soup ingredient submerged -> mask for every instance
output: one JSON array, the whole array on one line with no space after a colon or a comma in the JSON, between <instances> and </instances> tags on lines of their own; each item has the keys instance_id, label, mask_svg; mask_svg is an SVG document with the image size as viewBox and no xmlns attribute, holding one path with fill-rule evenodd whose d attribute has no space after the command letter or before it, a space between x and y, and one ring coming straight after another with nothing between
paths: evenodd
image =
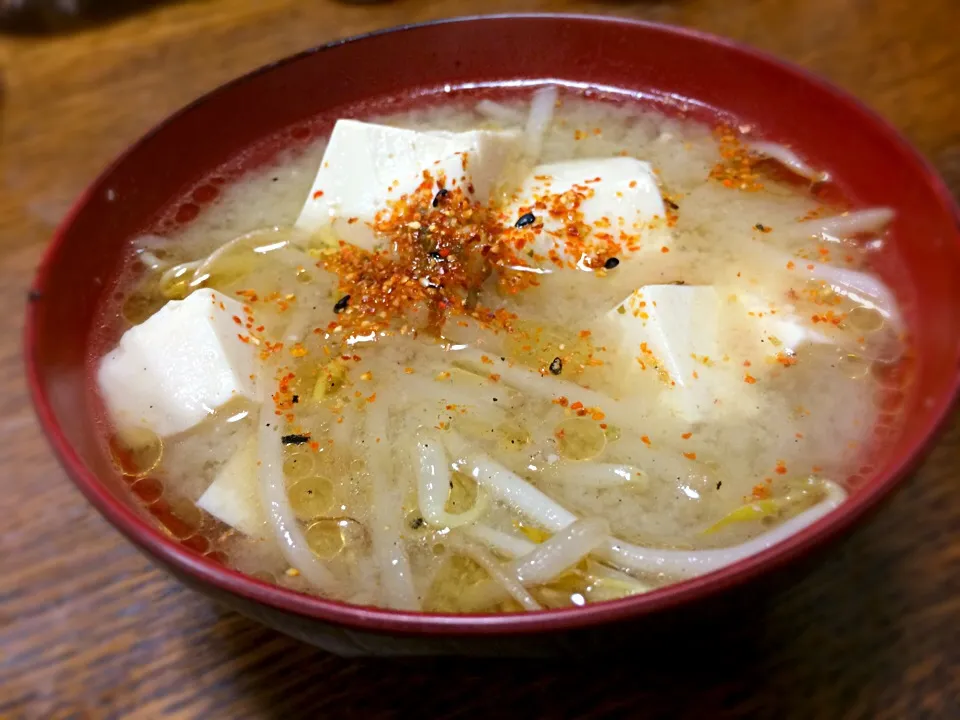
<instances>
[{"instance_id":1,"label":"soup ingredient submerged","mask_svg":"<svg viewBox=\"0 0 960 720\"><path fill-rule=\"evenodd\" d=\"M383 119L383 125L340 120L329 140L242 178L190 225L170 235L138 240L137 259L144 269L120 306L131 326L98 367L98 382L114 427L114 447L163 449L149 480L163 487L150 501L203 509L201 532L231 565L263 579L350 602L440 612L493 612L584 604L634 594L730 564L780 541L831 511L846 497L841 481L856 470L878 412L875 372L903 354L901 313L891 292L864 268L866 253L893 215L883 208L852 212L821 206L802 180L829 181L788 148L623 105L584 99L547 86L530 102L453 104ZM762 171L771 158L798 176L794 183Z\"/></svg>"}]
</instances>

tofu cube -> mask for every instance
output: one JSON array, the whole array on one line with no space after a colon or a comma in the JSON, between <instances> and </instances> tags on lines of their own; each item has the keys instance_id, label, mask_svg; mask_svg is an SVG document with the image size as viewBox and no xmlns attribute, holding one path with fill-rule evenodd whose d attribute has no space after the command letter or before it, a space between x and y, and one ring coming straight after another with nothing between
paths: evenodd
<instances>
[{"instance_id":1,"label":"tofu cube","mask_svg":"<svg viewBox=\"0 0 960 720\"><path fill-rule=\"evenodd\" d=\"M244 534L251 537L267 537L266 517L261 503L258 479L256 438L251 438L238 449L219 470L214 480L197 502L198 507Z\"/></svg>"},{"instance_id":2,"label":"tofu cube","mask_svg":"<svg viewBox=\"0 0 960 720\"><path fill-rule=\"evenodd\" d=\"M634 365L639 371L660 373L664 381L664 400L685 422L696 423L705 420L718 411L726 411L734 407L745 410L748 405L740 401L745 384L724 361L720 338L721 300L713 286L648 285L634 292L607 315L619 332L621 351L636 359Z\"/></svg>"},{"instance_id":3,"label":"tofu cube","mask_svg":"<svg viewBox=\"0 0 960 720\"><path fill-rule=\"evenodd\" d=\"M119 431L131 428L147 428L163 438L188 430L228 402L241 397L252 401L258 399L256 381L259 365L254 345L241 339L246 336L244 329L233 320L234 316L244 318L244 312L240 303L214 290L200 288L181 301L171 301L145 322L126 331L117 346L102 359L97 374L98 386L112 420Z\"/></svg>"},{"instance_id":4,"label":"tofu cube","mask_svg":"<svg viewBox=\"0 0 960 720\"><path fill-rule=\"evenodd\" d=\"M572 265L586 269L585 261L615 257L622 262L644 255L649 261L660 257L662 247L669 246L671 235L666 225L665 207L651 167L648 163L629 157L613 157L575 160L541 165L532 170L504 212L503 223L513 227L521 217L532 212L537 221L526 230L520 228L513 234L529 238L527 245L542 259L551 258L555 264ZM561 196L571 191L579 199L575 212L582 214L578 220L591 228L586 238L577 235L568 240L567 227L571 219L568 213L550 213L558 202L569 205Z\"/></svg>"},{"instance_id":5,"label":"tofu cube","mask_svg":"<svg viewBox=\"0 0 960 720\"><path fill-rule=\"evenodd\" d=\"M832 342L827 335L807 325L797 317L794 307L787 303L774 303L757 294L741 292L736 295L739 311L738 324L746 327L745 335L749 344L746 353L774 356L781 352L794 353L804 344L828 344Z\"/></svg>"},{"instance_id":6,"label":"tofu cube","mask_svg":"<svg viewBox=\"0 0 960 720\"><path fill-rule=\"evenodd\" d=\"M386 210L389 202L411 193L423 182L425 171L430 173L435 181L443 172L447 187L472 187L475 200L486 203L508 167L519 159L522 151L520 133L514 131L422 132L342 119L336 123L312 187L295 226L311 234L329 228L335 237L366 250L372 250L378 242L372 226L378 212Z\"/></svg>"}]
</instances>

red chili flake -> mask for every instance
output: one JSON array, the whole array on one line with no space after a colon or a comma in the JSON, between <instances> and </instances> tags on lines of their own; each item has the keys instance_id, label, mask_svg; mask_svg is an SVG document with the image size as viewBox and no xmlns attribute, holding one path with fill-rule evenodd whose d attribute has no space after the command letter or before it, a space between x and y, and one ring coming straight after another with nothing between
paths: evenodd
<instances>
[{"instance_id":1,"label":"red chili flake","mask_svg":"<svg viewBox=\"0 0 960 720\"><path fill-rule=\"evenodd\" d=\"M499 374L493 373L488 376L490 380L494 382L498 382L499 381L501 376Z\"/></svg>"},{"instance_id":2,"label":"red chili flake","mask_svg":"<svg viewBox=\"0 0 960 720\"><path fill-rule=\"evenodd\" d=\"M686 440L692 437L692 432L686 432L681 435L682 438Z\"/></svg>"},{"instance_id":3,"label":"red chili flake","mask_svg":"<svg viewBox=\"0 0 960 720\"><path fill-rule=\"evenodd\" d=\"M692 460L696 460L697 456L695 452L684 452L683 454L687 459Z\"/></svg>"},{"instance_id":4,"label":"red chili flake","mask_svg":"<svg viewBox=\"0 0 960 720\"><path fill-rule=\"evenodd\" d=\"M670 249L668 247L664 246L661 247L661 252L664 253L669 253L670 251Z\"/></svg>"},{"instance_id":5,"label":"red chili flake","mask_svg":"<svg viewBox=\"0 0 960 720\"><path fill-rule=\"evenodd\" d=\"M787 468L783 460L778 460L774 471L778 474L783 475L787 473Z\"/></svg>"},{"instance_id":6,"label":"red chili flake","mask_svg":"<svg viewBox=\"0 0 960 720\"><path fill-rule=\"evenodd\" d=\"M756 378L748 374L747 373L744 377L744 381L749 384L753 384L756 383Z\"/></svg>"},{"instance_id":7,"label":"red chili flake","mask_svg":"<svg viewBox=\"0 0 960 720\"><path fill-rule=\"evenodd\" d=\"M314 192L312 197L314 198L312 199L317 199L321 198L324 194L324 191L321 190L317 190L319 191Z\"/></svg>"},{"instance_id":8,"label":"red chili flake","mask_svg":"<svg viewBox=\"0 0 960 720\"><path fill-rule=\"evenodd\" d=\"M641 440L645 445L650 446L651 442L648 436L644 435L642 437L641 435Z\"/></svg>"},{"instance_id":9,"label":"red chili flake","mask_svg":"<svg viewBox=\"0 0 960 720\"><path fill-rule=\"evenodd\" d=\"M796 364L798 361L795 357L784 352L779 352L776 357L777 361L785 367L789 367Z\"/></svg>"}]
</instances>

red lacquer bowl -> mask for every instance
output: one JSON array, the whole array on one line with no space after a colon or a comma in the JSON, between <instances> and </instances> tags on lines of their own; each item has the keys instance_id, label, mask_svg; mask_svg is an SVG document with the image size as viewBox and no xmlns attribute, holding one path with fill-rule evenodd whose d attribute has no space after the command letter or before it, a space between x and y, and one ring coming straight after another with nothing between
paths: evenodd
<instances>
[{"instance_id":1,"label":"red lacquer bowl","mask_svg":"<svg viewBox=\"0 0 960 720\"><path fill-rule=\"evenodd\" d=\"M934 172L895 131L853 99L808 74L752 50L699 33L632 21L570 16L515 16L465 19L400 29L321 47L260 70L220 88L169 119L123 155L90 186L58 230L37 275L25 327L28 378L40 421L70 477L101 513L144 552L189 585L277 629L330 650L346 654L458 653L471 654L585 652L643 632L644 644L676 638L677 623L709 625L721 606L734 613L746 597L756 598L758 575L784 577L773 571L835 538L892 491L929 446L957 391L960 356L960 239L957 210ZM675 108L716 109L798 148L813 165L831 169L848 195L863 204L894 207L893 248L885 261L902 265L899 288L910 300L906 311L914 346L913 378L902 400L907 421L883 445L844 506L775 548L715 573L634 598L568 610L497 616L436 616L350 606L288 591L252 580L199 555L162 532L139 507L105 453L93 421L96 410L89 389L90 337L96 311L119 267L125 243L201 178L268 136L393 97L400 107L446 87L511 86L544 79L641 95Z\"/></svg>"}]
</instances>

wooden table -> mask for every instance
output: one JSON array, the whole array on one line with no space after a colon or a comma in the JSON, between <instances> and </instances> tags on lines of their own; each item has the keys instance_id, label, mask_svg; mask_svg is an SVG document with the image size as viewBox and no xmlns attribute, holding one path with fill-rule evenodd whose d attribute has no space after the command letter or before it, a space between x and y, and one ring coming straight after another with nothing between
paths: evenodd
<instances>
[{"instance_id":1,"label":"wooden table","mask_svg":"<svg viewBox=\"0 0 960 720\"><path fill-rule=\"evenodd\" d=\"M658 0L592 2L471 0L457 3L411 0L364 6L316 0L207 0L167 6L100 28L58 37L2 39L3 95L0 209L0 290L7 326L0 344L0 718L17 718L464 717L647 716L710 718L743 714L782 718L960 718L960 427L956 417L928 462L894 499L800 584L762 605L739 647L718 647L684 665L640 670L629 659L585 666L520 662L340 660L266 630L188 591L155 569L89 508L55 463L33 417L22 379L20 333L27 284L50 232L78 192L108 160L164 116L227 79L314 44L378 28L458 14L526 9L622 14L702 28L747 41L820 72L871 104L904 132L960 193L960 4L955 0Z\"/></svg>"}]
</instances>

